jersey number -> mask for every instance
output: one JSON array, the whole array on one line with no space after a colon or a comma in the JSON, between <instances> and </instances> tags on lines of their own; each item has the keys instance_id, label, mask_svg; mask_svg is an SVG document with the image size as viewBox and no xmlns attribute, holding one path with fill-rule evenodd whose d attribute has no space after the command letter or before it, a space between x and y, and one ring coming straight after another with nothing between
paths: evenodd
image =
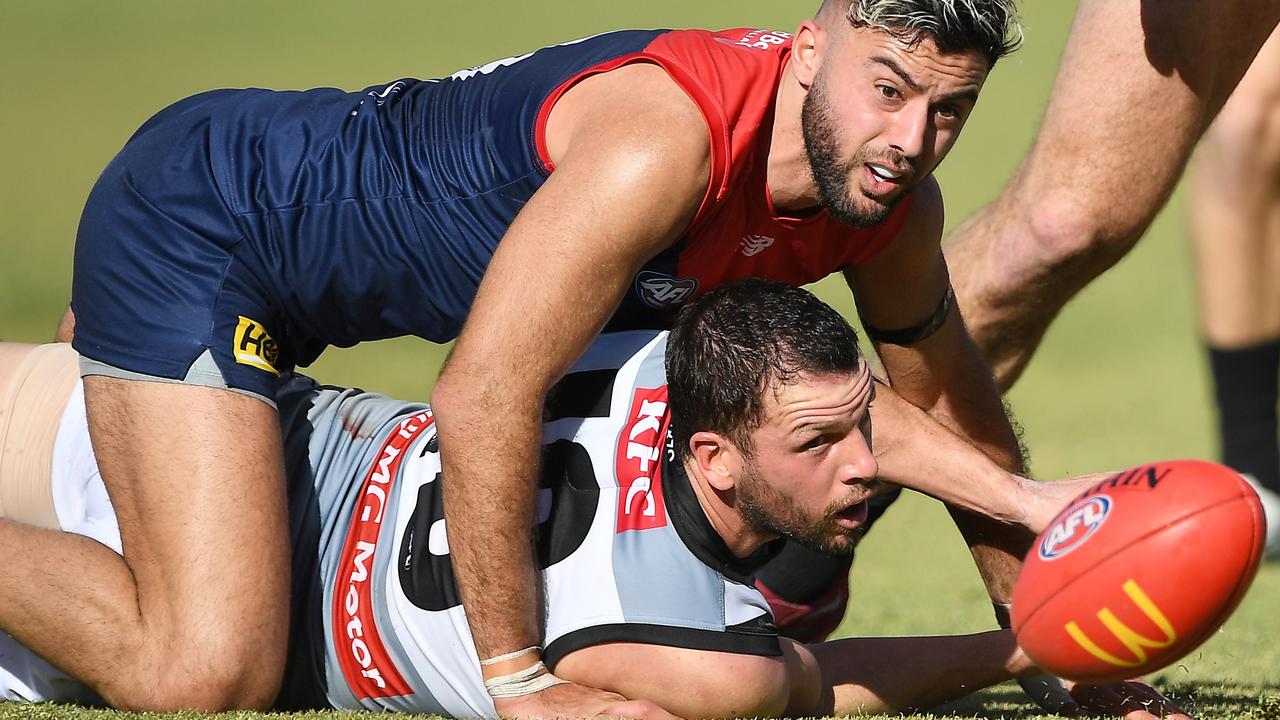
<instances>
[{"instance_id":1,"label":"jersey number","mask_svg":"<svg viewBox=\"0 0 1280 720\"><path fill-rule=\"evenodd\" d=\"M586 447L568 440L559 440L545 446L542 459L542 474L538 499L536 540L539 568L544 569L563 560L579 548L585 540L596 512L600 491ZM397 568L402 589L407 599L419 608L429 611L443 611L461 604L445 535L441 475L437 474L433 481L425 483L419 488L417 501L401 542ZM435 443L431 443L427 450L434 451Z\"/></svg>"}]
</instances>

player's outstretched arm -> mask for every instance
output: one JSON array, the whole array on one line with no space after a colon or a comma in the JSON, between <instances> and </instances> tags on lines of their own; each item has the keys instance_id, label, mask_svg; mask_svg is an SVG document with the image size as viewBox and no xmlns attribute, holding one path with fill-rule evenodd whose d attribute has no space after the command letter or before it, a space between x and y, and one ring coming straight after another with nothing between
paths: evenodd
<instances>
[{"instance_id":1,"label":"player's outstretched arm","mask_svg":"<svg viewBox=\"0 0 1280 720\"><path fill-rule=\"evenodd\" d=\"M877 385L871 408L873 445L879 468L878 478L934 497L957 509L988 518L998 523L1024 529L1026 538L1042 531L1067 502L1103 476L1092 475L1057 483L1038 483L1002 468L970 443L904 399L893 388Z\"/></svg>"},{"instance_id":2,"label":"player's outstretched arm","mask_svg":"<svg viewBox=\"0 0 1280 720\"><path fill-rule=\"evenodd\" d=\"M918 637L852 638L790 649L799 656L810 655L818 668L823 686L822 703L811 715L841 715L888 714L929 708L1025 673L1035 672L1036 668L1018 647L1011 632L1001 630L970 635Z\"/></svg>"},{"instance_id":3,"label":"player's outstretched arm","mask_svg":"<svg viewBox=\"0 0 1280 720\"><path fill-rule=\"evenodd\" d=\"M856 300L859 315L883 364L891 386L905 399L962 436L1008 470L1018 471L1021 464L1020 450L989 369L970 338L954 302L948 302L949 274L940 246L944 212L942 194L935 180L930 177L914 190L910 213L892 244L872 260L849 268L844 273ZM911 338L885 337L908 329L914 330Z\"/></svg>"},{"instance_id":4,"label":"player's outstretched arm","mask_svg":"<svg viewBox=\"0 0 1280 720\"><path fill-rule=\"evenodd\" d=\"M810 662L807 668L794 664L802 660L797 656L771 657L633 643L609 643L585 648L569 653L556 667L556 674L585 684L605 688L630 698L644 698L686 718L776 717L788 714L818 715L812 712L789 713L795 681L803 681L799 692L817 693L819 686L815 663ZM815 695L801 709L818 706Z\"/></svg>"},{"instance_id":5,"label":"player's outstretched arm","mask_svg":"<svg viewBox=\"0 0 1280 720\"><path fill-rule=\"evenodd\" d=\"M548 145L557 169L523 209L498 246L479 288L470 314L432 396L444 461L446 527L455 576L480 658L490 658L540 645L536 582L531 543L543 404L546 391L581 354L617 305L634 274L646 260L673 242L693 217L709 184L709 143L705 123L688 97L655 65L633 65L583 81L558 102L548 124ZM572 685L560 685L534 694L495 700L499 713L507 716L538 717L590 716L620 712L609 705L619 698ZM522 669L507 666L502 675Z\"/></svg>"},{"instance_id":6,"label":"player's outstretched arm","mask_svg":"<svg viewBox=\"0 0 1280 720\"><path fill-rule=\"evenodd\" d=\"M895 389L878 382L870 409L873 447L879 468L878 479L915 490L962 509L981 514L1006 524L1030 526L1038 512L1031 504L1035 500L1020 476L1001 467L967 441L903 398Z\"/></svg>"},{"instance_id":7,"label":"player's outstretched arm","mask_svg":"<svg viewBox=\"0 0 1280 720\"><path fill-rule=\"evenodd\" d=\"M627 697L647 699L687 718L734 717L801 717L885 714L930 708L1002 681L1039 672L1017 645L1011 631L1002 630L968 635L919 637L849 638L807 646L782 638L782 657L768 657L630 643L613 643L589 647L568 654L556 668L557 674L587 685L606 688ZM1190 720L1156 690L1138 681L1100 686L1076 686L1071 689L1085 709L1102 715L1137 720L1154 720L1162 709L1176 720Z\"/></svg>"},{"instance_id":8,"label":"player's outstretched arm","mask_svg":"<svg viewBox=\"0 0 1280 720\"><path fill-rule=\"evenodd\" d=\"M921 637L851 638L791 649L798 655L810 654L821 673L824 703L812 715L888 714L930 708L1002 681L1040 672L1017 646L1010 630L969 635ZM1075 685L1070 689L1080 708L1094 716L1124 718L1128 720L1191 720L1189 716L1150 685L1137 681L1104 685Z\"/></svg>"},{"instance_id":9,"label":"player's outstretched arm","mask_svg":"<svg viewBox=\"0 0 1280 720\"><path fill-rule=\"evenodd\" d=\"M943 219L942 195L932 177L915 189L909 216L894 242L879 256L845 271L864 323L893 386L902 397L972 443L1008 471L1021 470L1021 452L990 371L968 335L954 302L949 302L949 274L940 248ZM952 514L973 554L975 562L994 602L1007 602L1022 555L1029 545L1030 537L981 517L953 509Z\"/></svg>"}]
</instances>

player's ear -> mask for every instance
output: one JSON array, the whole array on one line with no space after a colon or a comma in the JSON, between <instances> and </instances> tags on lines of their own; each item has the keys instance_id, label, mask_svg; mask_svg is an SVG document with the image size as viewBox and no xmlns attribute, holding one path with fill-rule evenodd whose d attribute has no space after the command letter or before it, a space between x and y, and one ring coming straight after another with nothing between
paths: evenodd
<instances>
[{"instance_id":1,"label":"player's ear","mask_svg":"<svg viewBox=\"0 0 1280 720\"><path fill-rule=\"evenodd\" d=\"M811 86L820 66L826 38L826 32L814 20L807 20L801 23L793 39L791 59L793 66L793 72L799 83L806 88Z\"/></svg>"},{"instance_id":2,"label":"player's ear","mask_svg":"<svg viewBox=\"0 0 1280 720\"><path fill-rule=\"evenodd\" d=\"M735 445L723 435L708 431L699 431L690 437L690 447L691 455L700 473L713 488L720 491L732 491L741 466L741 455Z\"/></svg>"}]
</instances>

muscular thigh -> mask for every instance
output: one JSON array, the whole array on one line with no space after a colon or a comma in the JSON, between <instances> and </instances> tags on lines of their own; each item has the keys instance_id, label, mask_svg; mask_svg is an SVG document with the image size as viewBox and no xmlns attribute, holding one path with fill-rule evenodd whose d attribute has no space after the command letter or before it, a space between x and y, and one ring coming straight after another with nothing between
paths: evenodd
<instances>
[{"instance_id":1,"label":"muscular thigh","mask_svg":"<svg viewBox=\"0 0 1280 720\"><path fill-rule=\"evenodd\" d=\"M275 408L255 398L212 388L86 376L85 393L91 439L105 485L117 514L124 557L137 581L139 606L145 619L166 630L164 636L214 644L199 648L200 653L243 652L247 644L257 652L282 657L287 626L288 554L284 473Z\"/></svg>"},{"instance_id":2,"label":"muscular thigh","mask_svg":"<svg viewBox=\"0 0 1280 720\"><path fill-rule=\"evenodd\" d=\"M1053 183L1042 192L1089 186L1101 190L1079 196L1105 231L1112 228L1119 232L1145 224L1177 181L1191 149L1242 76L1280 16L1280 5L1270 0L1247 0L1223 4L1185 1L1082 0L1033 161L1050 165L1057 170L1035 175ZM1091 158L1089 163L1076 162L1081 155ZM1150 142L1153 132L1159 134L1160 142Z\"/></svg>"}]
</instances>

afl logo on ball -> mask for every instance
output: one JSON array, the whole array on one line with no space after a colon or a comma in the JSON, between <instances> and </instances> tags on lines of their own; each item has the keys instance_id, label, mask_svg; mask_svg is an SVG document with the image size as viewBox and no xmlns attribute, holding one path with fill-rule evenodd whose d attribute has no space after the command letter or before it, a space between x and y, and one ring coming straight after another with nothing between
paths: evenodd
<instances>
[{"instance_id":1,"label":"afl logo on ball","mask_svg":"<svg viewBox=\"0 0 1280 720\"><path fill-rule=\"evenodd\" d=\"M1112 505L1111 499L1104 495L1097 495L1078 502L1062 514L1059 520L1046 531L1039 546L1038 552L1040 559L1048 561L1062 557L1081 545L1101 527L1107 518Z\"/></svg>"}]
</instances>

